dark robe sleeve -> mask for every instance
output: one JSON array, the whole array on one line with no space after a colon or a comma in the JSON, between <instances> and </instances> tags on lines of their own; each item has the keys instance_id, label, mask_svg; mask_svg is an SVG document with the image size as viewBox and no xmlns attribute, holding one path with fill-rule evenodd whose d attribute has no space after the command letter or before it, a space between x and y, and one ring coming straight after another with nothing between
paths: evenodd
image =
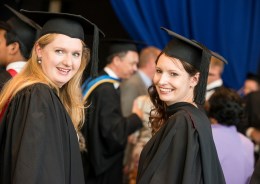
<instances>
[{"instance_id":1,"label":"dark robe sleeve","mask_svg":"<svg viewBox=\"0 0 260 184\"><path fill-rule=\"evenodd\" d=\"M12 77L6 70L1 69L0 72L0 91L1 91L3 87Z\"/></svg>"},{"instance_id":2,"label":"dark robe sleeve","mask_svg":"<svg viewBox=\"0 0 260 184\"><path fill-rule=\"evenodd\" d=\"M259 184L260 182L260 159L258 159L258 160L255 167L253 174L250 181L250 184Z\"/></svg>"},{"instance_id":3,"label":"dark robe sleeve","mask_svg":"<svg viewBox=\"0 0 260 184\"><path fill-rule=\"evenodd\" d=\"M119 94L114 88L111 83L110 85L104 85L97 91L97 95L96 99L99 99L99 103L95 107L99 115L98 119L100 128L100 135L102 136L109 146L107 151L111 151L110 154L112 154L125 147L128 135L132 133L137 129L142 127L142 123L135 113L126 118L122 116L120 101Z\"/></svg>"},{"instance_id":4,"label":"dark robe sleeve","mask_svg":"<svg viewBox=\"0 0 260 184\"><path fill-rule=\"evenodd\" d=\"M5 136L1 135L1 161L4 165L1 169L1 183L32 184L59 184L70 183L72 176L70 176L70 170L73 165L70 159L71 154L69 148L68 124L68 117L66 117L58 97L54 95L53 91L46 86L39 85L39 86L22 92L11 101L1 123L2 128L4 128ZM79 178L78 183L84 183L84 178ZM83 171L79 169L79 173L81 171L83 177Z\"/></svg>"},{"instance_id":5,"label":"dark robe sleeve","mask_svg":"<svg viewBox=\"0 0 260 184\"><path fill-rule=\"evenodd\" d=\"M203 123L209 123L207 119L203 118L198 119L188 114L195 114L191 108L190 110L185 112L181 110L169 119L166 123L147 144L144 148L141 155L139 163L137 182L139 184L155 184L159 183L168 184L174 183L187 184L191 183L196 184L208 183L213 184L224 184L225 182L221 167L217 155L209 125L204 124L202 129ZM204 116L200 113L197 117L202 117ZM202 124L199 126L195 123Z\"/></svg>"},{"instance_id":6,"label":"dark robe sleeve","mask_svg":"<svg viewBox=\"0 0 260 184\"><path fill-rule=\"evenodd\" d=\"M91 163L95 170L95 174L99 174L106 170L114 164L122 162L123 155L127 140L128 135L141 128L142 126L142 122L140 118L135 114L133 114L128 117L123 117L121 110L120 99L120 95L118 91L114 88L113 84L108 83L104 83L94 90L93 94L91 95L90 106L87 113L88 118L85 124L88 128L84 128L83 132L87 137L88 148L89 156Z\"/></svg>"},{"instance_id":7,"label":"dark robe sleeve","mask_svg":"<svg viewBox=\"0 0 260 184\"><path fill-rule=\"evenodd\" d=\"M253 92L248 94L245 98L246 105L245 108L247 114L248 122L248 127L246 128L253 127L259 129L260 129L260 105L259 107L260 101L260 91L256 91L258 92Z\"/></svg>"},{"instance_id":8,"label":"dark robe sleeve","mask_svg":"<svg viewBox=\"0 0 260 184\"><path fill-rule=\"evenodd\" d=\"M200 157L199 152L199 146L198 135L196 131L192 126L191 121L183 116L177 116L166 124L157 134L145 147L147 147L142 153L139 164L138 173L137 184L143 184L147 183L151 184L162 183L166 184L169 183L202 183L202 169Z\"/></svg>"}]
</instances>

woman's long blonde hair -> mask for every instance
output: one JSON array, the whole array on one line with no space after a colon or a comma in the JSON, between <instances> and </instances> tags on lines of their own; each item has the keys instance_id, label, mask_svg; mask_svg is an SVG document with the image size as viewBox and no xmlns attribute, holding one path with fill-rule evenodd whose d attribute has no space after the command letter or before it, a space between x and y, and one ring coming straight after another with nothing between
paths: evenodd
<instances>
[{"instance_id":1,"label":"woman's long blonde hair","mask_svg":"<svg viewBox=\"0 0 260 184\"><path fill-rule=\"evenodd\" d=\"M46 34L37 40L33 47L31 57L28 61L27 64L23 70L7 83L0 94L0 112L3 110L5 105L21 90L30 85L38 83L42 83L47 85L51 88L55 90L64 106L70 116L75 128L77 131L82 127L84 120L84 102L82 97L81 86L82 75L84 70L86 66L89 61L90 55L90 51L86 48L84 43L82 41L83 47L83 52L80 67L78 71L71 79L71 80L64 85L60 89L44 74L40 64L37 61L37 55L34 47L38 44L42 48L43 48L54 40L57 34Z\"/></svg>"}]
</instances>

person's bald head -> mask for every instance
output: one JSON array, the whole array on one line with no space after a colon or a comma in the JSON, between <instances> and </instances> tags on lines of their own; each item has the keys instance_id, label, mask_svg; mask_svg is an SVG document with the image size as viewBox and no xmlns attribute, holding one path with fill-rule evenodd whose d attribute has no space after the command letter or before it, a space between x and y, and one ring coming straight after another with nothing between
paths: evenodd
<instances>
[{"instance_id":1,"label":"person's bald head","mask_svg":"<svg viewBox=\"0 0 260 184\"><path fill-rule=\"evenodd\" d=\"M157 58L161 52L161 50L155 47L151 46L145 48L140 52L139 61L139 66L138 64L139 70L143 71L147 76L148 76L152 79L155 72L155 62Z\"/></svg>"}]
</instances>

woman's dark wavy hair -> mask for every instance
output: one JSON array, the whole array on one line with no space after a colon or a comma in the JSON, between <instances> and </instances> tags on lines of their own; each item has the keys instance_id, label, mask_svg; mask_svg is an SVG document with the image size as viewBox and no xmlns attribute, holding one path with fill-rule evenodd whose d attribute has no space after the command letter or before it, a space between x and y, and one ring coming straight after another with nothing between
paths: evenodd
<instances>
[{"instance_id":1,"label":"woman's dark wavy hair","mask_svg":"<svg viewBox=\"0 0 260 184\"><path fill-rule=\"evenodd\" d=\"M209 109L208 116L217 120L219 124L228 125L226 126L237 125L244 117L244 107L242 98L237 94L234 90L222 87L215 91L208 101L209 103Z\"/></svg>"},{"instance_id":2,"label":"woman's dark wavy hair","mask_svg":"<svg viewBox=\"0 0 260 184\"><path fill-rule=\"evenodd\" d=\"M153 103L154 107L151 111L150 114L149 122L151 126L152 130L152 134L155 134L164 124L169 117L168 117L166 112L167 108L167 107L166 103L159 98L159 95L154 84L148 88L148 92L152 103ZM196 69L190 64L186 62L180 60L185 70L190 76L194 76L197 72L200 72ZM158 61L161 55L163 54L168 55L163 52L161 52L159 56L157 58L155 62L157 64ZM196 88L195 86L194 95L195 97L197 89ZM170 57L172 56L167 56Z\"/></svg>"}]
</instances>

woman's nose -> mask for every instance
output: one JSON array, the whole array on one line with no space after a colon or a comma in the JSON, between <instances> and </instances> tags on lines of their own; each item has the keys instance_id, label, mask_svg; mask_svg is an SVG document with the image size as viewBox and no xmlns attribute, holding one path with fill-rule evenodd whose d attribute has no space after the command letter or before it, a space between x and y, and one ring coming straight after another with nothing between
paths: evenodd
<instances>
[{"instance_id":1,"label":"woman's nose","mask_svg":"<svg viewBox=\"0 0 260 184\"><path fill-rule=\"evenodd\" d=\"M66 66L71 66L73 61L72 60L72 56L68 55L67 54L63 61L63 64Z\"/></svg>"}]
</instances>

